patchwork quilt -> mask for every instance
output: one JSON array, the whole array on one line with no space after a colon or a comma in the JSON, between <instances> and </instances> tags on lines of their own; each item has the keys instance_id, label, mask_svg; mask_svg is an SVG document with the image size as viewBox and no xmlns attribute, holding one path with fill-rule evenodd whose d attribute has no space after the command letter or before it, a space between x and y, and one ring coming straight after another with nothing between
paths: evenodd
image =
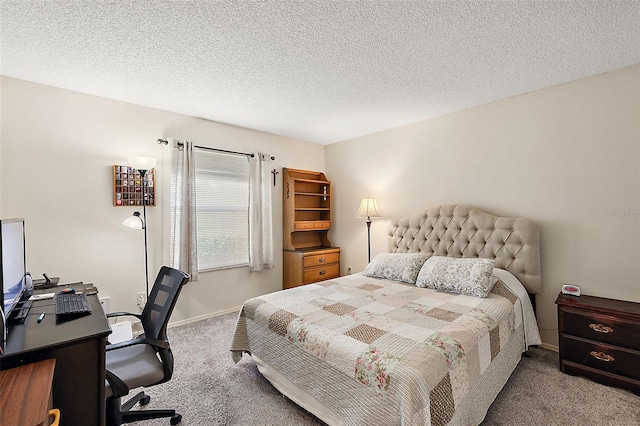
<instances>
[{"instance_id":1,"label":"patchwork quilt","mask_svg":"<svg viewBox=\"0 0 640 426\"><path fill-rule=\"evenodd\" d=\"M253 353L305 391L333 410L349 425L445 425L453 416L457 406L510 339L517 327L522 327L522 315L516 315L515 304L518 299L502 281L497 281L488 297L484 298L441 292L392 281L371 278L358 274L277 292L248 300L240 312L231 348L234 360L238 362L244 352Z\"/></svg>"}]
</instances>

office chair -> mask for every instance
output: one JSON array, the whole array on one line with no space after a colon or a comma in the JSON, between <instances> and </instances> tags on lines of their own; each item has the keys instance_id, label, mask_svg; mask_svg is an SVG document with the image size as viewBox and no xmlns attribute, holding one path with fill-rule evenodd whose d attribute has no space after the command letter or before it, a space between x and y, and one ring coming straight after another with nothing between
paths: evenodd
<instances>
[{"instance_id":1,"label":"office chair","mask_svg":"<svg viewBox=\"0 0 640 426\"><path fill-rule=\"evenodd\" d=\"M163 265L157 276L146 304L141 314L122 312L107 314L107 317L132 316L139 318L145 333L131 340L107 345L106 351L106 406L107 426L115 426L135 421L166 417L170 417L170 423L176 426L183 418L173 410L130 410L137 402L145 406L151 398L142 391L122 405L121 398L129 393L130 388L147 387L166 382L172 377L174 361L166 331L168 322L182 287L190 278L189 274Z\"/></svg>"}]
</instances>

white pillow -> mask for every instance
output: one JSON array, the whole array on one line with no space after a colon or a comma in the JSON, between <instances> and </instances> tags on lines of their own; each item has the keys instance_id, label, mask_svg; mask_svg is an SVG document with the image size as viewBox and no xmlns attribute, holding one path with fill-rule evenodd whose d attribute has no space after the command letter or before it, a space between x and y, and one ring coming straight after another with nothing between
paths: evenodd
<instances>
[{"instance_id":1,"label":"white pillow","mask_svg":"<svg viewBox=\"0 0 640 426\"><path fill-rule=\"evenodd\" d=\"M423 253L380 253L368 264L363 272L363 275L371 277L400 281L412 284L416 284L416 279L420 270L424 263L430 256Z\"/></svg>"},{"instance_id":2,"label":"white pillow","mask_svg":"<svg viewBox=\"0 0 640 426\"><path fill-rule=\"evenodd\" d=\"M479 297L487 297L495 282L491 278L495 264L495 260L480 258L458 258L438 256L431 256L424 264L417 277L416 286L422 287Z\"/></svg>"}]
</instances>

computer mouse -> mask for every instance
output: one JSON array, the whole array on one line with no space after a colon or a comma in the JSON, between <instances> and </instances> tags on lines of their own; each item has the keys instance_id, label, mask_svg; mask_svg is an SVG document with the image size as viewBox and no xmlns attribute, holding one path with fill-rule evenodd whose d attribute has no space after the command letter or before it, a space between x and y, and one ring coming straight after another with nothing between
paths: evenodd
<instances>
[{"instance_id":1,"label":"computer mouse","mask_svg":"<svg viewBox=\"0 0 640 426\"><path fill-rule=\"evenodd\" d=\"M71 294L75 293L75 289L70 287L59 291L58 294Z\"/></svg>"}]
</instances>

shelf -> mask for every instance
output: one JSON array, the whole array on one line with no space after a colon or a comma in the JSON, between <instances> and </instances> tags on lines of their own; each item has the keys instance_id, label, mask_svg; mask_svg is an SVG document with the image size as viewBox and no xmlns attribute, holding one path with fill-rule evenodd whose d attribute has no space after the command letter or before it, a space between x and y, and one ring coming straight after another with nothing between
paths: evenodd
<instances>
[{"instance_id":1,"label":"shelf","mask_svg":"<svg viewBox=\"0 0 640 426\"><path fill-rule=\"evenodd\" d=\"M315 183L320 184L326 184L326 185L330 184L330 182L325 180L304 179L298 178L294 178L294 181L297 182Z\"/></svg>"},{"instance_id":2,"label":"shelf","mask_svg":"<svg viewBox=\"0 0 640 426\"><path fill-rule=\"evenodd\" d=\"M329 246L328 232L331 228L331 206L332 200L331 195L332 187L331 183L322 172L309 171L283 168L283 230L284 234L283 245L284 250L293 250L312 247Z\"/></svg>"},{"instance_id":3,"label":"shelf","mask_svg":"<svg viewBox=\"0 0 640 426\"><path fill-rule=\"evenodd\" d=\"M308 247L297 249L294 251L304 254L308 255L312 255L322 253L340 253L340 247L326 246L311 246L313 247Z\"/></svg>"},{"instance_id":4,"label":"shelf","mask_svg":"<svg viewBox=\"0 0 640 426\"><path fill-rule=\"evenodd\" d=\"M317 192L311 193L299 192L295 192L295 194L293 195L300 196L315 196L326 197L330 197L330 195L329 194L321 193L315 193Z\"/></svg>"}]
</instances>

